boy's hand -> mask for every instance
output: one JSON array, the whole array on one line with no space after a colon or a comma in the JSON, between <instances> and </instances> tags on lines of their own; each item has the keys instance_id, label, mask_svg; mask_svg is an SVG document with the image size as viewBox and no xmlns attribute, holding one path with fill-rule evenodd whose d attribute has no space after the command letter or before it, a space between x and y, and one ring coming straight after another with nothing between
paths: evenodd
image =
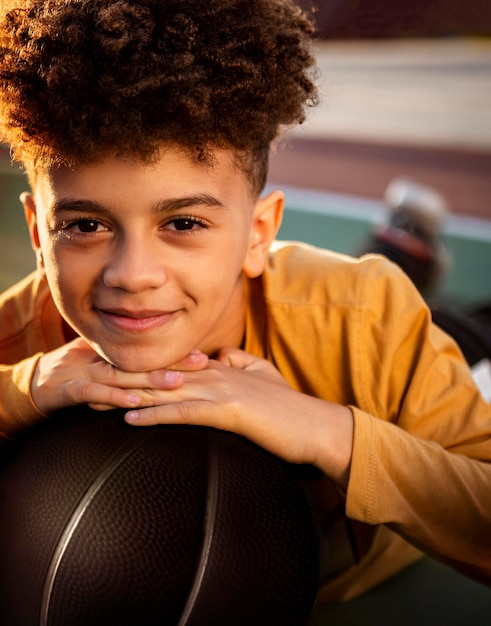
<instances>
[{"instance_id":1,"label":"boy's hand","mask_svg":"<svg viewBox=\"0 0 491 626\"><path fill-rule=\"evenodd\" d=\"M172 424L204 425L234 432L247 438L290 463L313 463L342 486L346 487L349 474L353 435L353 418L349 408L300 393L291 388L271 363L236 349L222 350L215 361L200 352L194 352L170 368L151 372L133 373L119 370L100 358L84 340L77 339L41 357L35 372L31 386L32 397L39 411L46 414L66 406L84 403L97 410L143 407L126 413L126 421L135 425Z\"/></svg>"},{"instance_id":2,"label":"boy's hand","mask_svg":"<svg viewBox=\"0 0 491 626\"><path fill-rule=\"evenodd\" d=\"M300 393L291 388L272 364L237 349L228 349L223 351L202 370L183 373L184 383L175 389L148 390L148 396L144 391L142 405L155 405L126 413L126 421L135 425L176 424L204 425L234 432L242 435L287 461L295 463L311 463L316 465L343 487L347 485L351 456L353 436L353 416L348 408Z\"/></svg>"},{"instance_id":3,"label":"boy's hand","mask_svg":"<svg viewBox=\"0 0 491 626\"><path fill-rule=\"evenodd\" d=\"M45 415L60 408L76 404L88 404L91 408L102 410L117 408L131 408L144 405L143 397L145 389L172 389L182 384L184 377L183 372L204 368L208 362L208 357L200 352L193 352L170 369L163 369L152 372L134 373L121 371L105 361L80 337L41 357L36 368L31 385L31 396L39 411Z\"/></svg>"}]
</instances>

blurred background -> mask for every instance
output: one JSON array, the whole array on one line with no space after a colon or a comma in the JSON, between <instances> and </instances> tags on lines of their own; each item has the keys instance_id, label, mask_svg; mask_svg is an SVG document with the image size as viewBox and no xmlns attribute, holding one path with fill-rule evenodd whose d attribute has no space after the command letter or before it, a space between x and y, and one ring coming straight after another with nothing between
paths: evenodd
<instances>
[{"instance_id":1,"label":"blurred background","mask_svg":"<svg viewBox=\"0 0 491 626\"><path fill-rule=\"evenodd\" d=\"M387 187L394 179L403 178L434 188L448 203L448 215L441 225L443 242L448 252L448 265L432 295L463 306L491 300L491 34L491 3L486 0L466 2L459 0L316 0L318 30L316 40L322 100L320 106L312 110L306 123L291 134L289 141L279 145L272 157L269 180L271 186L286 186L289 207L280 236L302 239L343 252L355 253L378 225L388 220L389 209L384 197ZM308 0L298 0L303 9L312 6Z\"/></svg>"},{"instance_id":2,"label":"blurred background","mask_svg":"<svg viewBox=\"0 0 491 626\"><path fill-rule=\"evenodd\" d=\"M296 0L306 10L314 5L317 28L315 43L320 75L321 104L311 111L306 122L278 144L272 154L268 186L286 190L287 210L280 237L303 240L342 252L357 253L379 225L388 221L390 212L384 195L390 182L400 177L432 188L446 200L449 213L441 225L441 237L448 252L447 268L435 289L438 296L462 305L491 300L491 15L490 0L316 0ZM26 274L34 266L18 196L28 186L19 169L11 167L8 151L0 148L0 291Z\"/></svg>"}]
</instances>

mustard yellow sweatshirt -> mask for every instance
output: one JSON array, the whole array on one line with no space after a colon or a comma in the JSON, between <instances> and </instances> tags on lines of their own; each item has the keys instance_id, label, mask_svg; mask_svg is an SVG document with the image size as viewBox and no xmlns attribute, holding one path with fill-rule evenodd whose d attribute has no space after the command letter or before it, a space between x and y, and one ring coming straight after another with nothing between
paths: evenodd
<instances>
[{"instance_id":1,"label":"mustard yellow sweatshirt","mask_svg":"<svg viewBox=\"0 0 491 626\"><path fill-rule=\"evenodd\" d=\"M409 280L396 266L377 256L355 259L298 243L277 243L273 246L263 276L245 284L249 304L245 332L245 350L273 362L291 386L307 394L352 407L354 418L354 441L350 481L344 494L325 476L306 477L304 485L318 513L324 536L320 601L348 600L371 588L420 557L422 551L491 586L491 406L480 395L466 363L454 341L432 324L430 312ZM0 297L0 402L0 429L5 437L15 436L29 416L38 414L29 394L30 380L40 355L65 343L62 319L55 307L42 274L35 272Z\"/></svg>"}]
</instances>

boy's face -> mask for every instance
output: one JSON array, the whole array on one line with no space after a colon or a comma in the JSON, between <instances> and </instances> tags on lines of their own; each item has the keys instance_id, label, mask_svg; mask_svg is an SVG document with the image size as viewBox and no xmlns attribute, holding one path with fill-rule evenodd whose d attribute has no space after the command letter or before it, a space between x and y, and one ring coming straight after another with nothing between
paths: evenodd
<instances>
[{"instance_id":1,"label":"boy's face","mask_svg":"<svg viewBox=\"0 0 491 626\"><path fill-rule=\"evenodd\" d=\"M195 348L210 354L225 346L239 346L243 337L245 308L242 273L254 278L262 272L268 247L278 228L282 210L282 195L277 192L257 202L251 198L250 185L243 173L236 168L228 151L215 152L216 161L211 168L198 163L177 149L169 148L162 152L159 160L149 167L134 161L112 158L73 170L55 169L47 175L38 177L33 197L27 196L24 202L33 244L37 250L56 304L65 319L76 332L87 340L102 357L119 368L129 371L147 371L173 365Z\"/></svg>"}]
</instances>

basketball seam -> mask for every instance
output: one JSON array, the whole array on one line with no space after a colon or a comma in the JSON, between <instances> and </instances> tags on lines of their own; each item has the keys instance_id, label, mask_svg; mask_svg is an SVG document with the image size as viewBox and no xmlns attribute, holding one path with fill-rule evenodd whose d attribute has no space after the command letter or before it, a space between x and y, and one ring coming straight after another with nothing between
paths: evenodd
<instances>
[{"instance_id":1,"label":"basketball seam","mask_svg":"<svg viewBox=\"0 0 491 626\"><path fill-rule=\"evenodd\" d=\"M49 613L52 594L56 580L56 576L71 539L83 515L107 479L127 460L129 456L155 434L156 430L151 430L137 442L132 438L127 439L113 454L103 467L102 470L87 488L74 509L59 538L49 564L46 580L43 589L40 612L40 626L48 626ZM121 451L125 452L121 457Z\"/></svg>"},{"instance_id":2,"label":"basketball seam","mask_svg":"<svg viewBox=\"0 0 491 626\"><path fill-rule=\"evenodd\" d=\"M205 513L205 520L203 546L201 552L196 572L187 601L177 626L188 626L195 613L194 612L203 583L208 568L212 546L214 540L221 482L220 475L221 466L220 461L221 456L216 448L222 447L217 441L218 433L212 430L208 435L209 442L208 451L208 460L207 499Z\"/></svg>"}]
</instances>

